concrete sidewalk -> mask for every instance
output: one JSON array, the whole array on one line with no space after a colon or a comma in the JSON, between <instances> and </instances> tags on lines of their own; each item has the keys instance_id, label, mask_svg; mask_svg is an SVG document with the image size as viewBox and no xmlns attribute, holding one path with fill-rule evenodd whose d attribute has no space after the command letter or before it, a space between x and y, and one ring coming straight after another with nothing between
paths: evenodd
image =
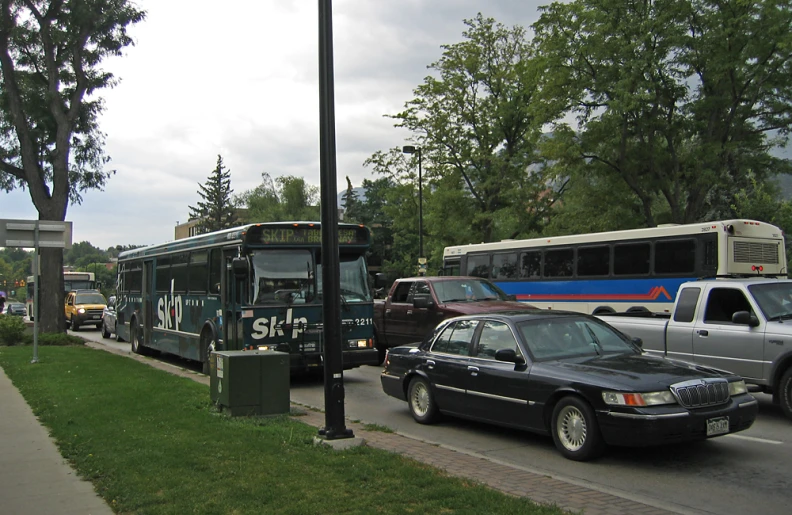
<instances>
[{"instance_id":1,"label":"concrete sidewalk","mask_svg":"<svg viewBox=\"0 0 792 515\"><path fill-rule=\"evenodd\" d=\"M44 428L40 425L20 394L0 368L0 495L0 514L5 515L61 515L111 514L112 510L93 490L91 484L78 479L70 466L66 464ZM548 476L440 445L406 437L399 434L365 430L363 425L349 422L347 426L369 446L400 454L439 469L450 475L465 478L515 496L528 498L538 503L553 505L563 509L588 515L655 515L691 513L671 505L655 506L592 488L582 483ZM155 367L209 385L207 376L91 342L86 342L87 346L127 356ZM294 405L295 420L320 428L325 425L325 414Z\"/></svg>"},{"instance_id":2,"label":"concrete sidewalk","mask_svg":"<svg viewBox=\"0 0 792 515\"><path fill-rule=\"evenodd\" d=\"M0 367L0 513L5 515L110 515L114 512L95 492L91 483L78 478L75 471L62 457L47 431L39 422L19 392Z\"/></svg>"}]
</instances>

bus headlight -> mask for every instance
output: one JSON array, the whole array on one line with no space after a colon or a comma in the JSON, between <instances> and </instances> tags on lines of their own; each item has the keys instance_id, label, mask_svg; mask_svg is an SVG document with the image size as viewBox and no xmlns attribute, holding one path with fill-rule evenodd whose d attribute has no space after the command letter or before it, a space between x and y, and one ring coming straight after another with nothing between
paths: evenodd
<instances>
[{"instance_id":1,"label":"bus headlight","mask_svg":"<svg viewBox=\"0 0 792 515\"><path fill-rule=\"evenodd\" d=\"M670 404L676 404L676 401L669 389L665 391L642 393L603 392L602 395L604 402L609 405L624 406L648 406Z\"/></svg>"},{"instance_id":2,"label":"bus headlight","mask_svg":"<svg viewBox=\"0 0 792 515\"><path fill-rule=\"evenodd\" d=\"M371 347L370 340L364 339L356 339L347 341L348 348L354 349L363 348L367 348Z\"/></svg>"}]
</instances>

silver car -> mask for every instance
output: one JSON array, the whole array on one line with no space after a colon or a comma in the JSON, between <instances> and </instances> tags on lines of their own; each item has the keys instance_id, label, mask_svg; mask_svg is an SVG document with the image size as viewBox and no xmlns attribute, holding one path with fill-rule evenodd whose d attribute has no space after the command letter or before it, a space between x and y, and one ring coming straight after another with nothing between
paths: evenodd
<instances>
[{"instance_id":1,"label":"silver car","mask_svg":"<svg viewBox=\"0 0 792 515\"><path fill-rule=\"evenodd\" d=\"M110 296L106 306L103 311L102 317L101 332L103 338L110 338L114 333L116 337L116 341L123 341L119 336L116 330L117 319L116 316L116 296Z\"/></svg>"}]
</instances>

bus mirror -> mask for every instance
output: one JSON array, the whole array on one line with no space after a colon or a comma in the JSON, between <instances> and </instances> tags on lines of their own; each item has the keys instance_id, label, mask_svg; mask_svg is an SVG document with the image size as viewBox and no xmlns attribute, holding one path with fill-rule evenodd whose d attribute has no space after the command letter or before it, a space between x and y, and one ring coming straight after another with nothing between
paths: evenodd
<instances>
[{"instance_id":1,"label":"bus mirror","mask_svg":"<svg viewBox=\"0 0 792 515\"><path fill-rule=\"evenodd\" d=\"M377 273L375 276L375 287L378 288L382 288L386 286L387 282L387 275L383 273Z\"/></svg>"},{"instance_id":2,"label":"bus mirror","mask_svg":"<svg viewBox=\"0 0 792 515\"><path fill-rule=\"evenodd\" d=\"M96 288L97 290L101 290L102 288L102 282L96 282Z\"/></svg>"},{"instance_id":3,"label":"bus mirror","mask_svg":"<svg viewBox=\"0 0 792 515\"><path fill-rule=\"evenodd\" d=\"M241 279L247 276L248 272L248 262L246 258L242 257L237 257L232 260L232 269L234 274L236 278Z\"/></svg>"}]
</instances>

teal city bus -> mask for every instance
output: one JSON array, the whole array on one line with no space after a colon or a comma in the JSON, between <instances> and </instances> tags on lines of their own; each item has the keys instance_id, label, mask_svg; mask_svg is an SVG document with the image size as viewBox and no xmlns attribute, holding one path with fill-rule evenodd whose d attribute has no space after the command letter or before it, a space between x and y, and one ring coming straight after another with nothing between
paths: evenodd
<instances>
[{"instance_id":1,"label":"teal city bus","mask_svg":"<svg viewBox=\"0 0 792 515\"><path fill-rule=\"evenodd\" d=\"M290 353L292 372L321 369L323 361L322 301L341 303L343 364L345 369L380 363L373 339L373 298L370 290L365 255L371 244L370 230L362 225L339 223L340 299L324 299L322 293L322 257L320 224L316 222L273 222L247 225L122 252L118 259L117 297L116 306L118 337L131 343L132 351L142 355L154 349L203 363L204 374L209 372L209 356L213 350L271 349Z\"/></svg>"}]
</instances>

